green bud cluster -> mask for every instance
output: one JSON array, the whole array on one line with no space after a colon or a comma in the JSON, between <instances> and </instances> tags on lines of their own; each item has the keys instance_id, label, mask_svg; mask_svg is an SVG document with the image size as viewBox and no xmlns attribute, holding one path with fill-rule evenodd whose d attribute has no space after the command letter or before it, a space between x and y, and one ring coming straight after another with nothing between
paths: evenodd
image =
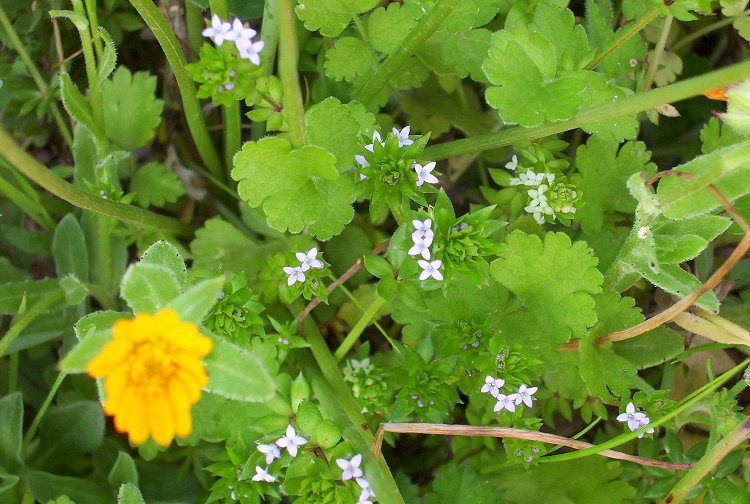
<instances>
[{"instance_id":1,"label":"green bud cluster","mask_svg":"<svg viewBox=\"0 0 750 504\"><path fill-rule=\"evenodd\" d=\"M263 65L257 66L245 59L240 58L236 47L232 44L224 44L218 47L205 43L201 48L199 61L187 65L186 69L195 82L199 83L197 94L198 98L211 98L214 104L228 105L246 98L253 92L256 80L263 73Z\"/></svg>"},{"instance_id":2,"label":"green bud cluster","mask_svg":"<svg viewBox=\"0 0 750 504\"><path fill-rule=\"evenodd\" d=\"M258 122L266 122L266 129L269 131L288 131L288 125L283 110L283 89L280 80L275 76L265 76L257 78L253 91L246 99L246 104L254 109L247 113L247 117L253 121Z\"/></svg>"},{"instance_id":3,"label":"green bud cluster","mask_svg":"<svg viewBox=\"0 0 750 504\"><path fill-rule=\"evenodd\" d=\"M362 407L362 412L372 414L380 414L387 410L388 396L388 389L384 374L380 369L371 364L369 358L359 361L350 358L343 369L344 381L348 383L354 396Z\"/></svg>"},{"instance_id":4,"label":"green bud cluster","mask_svg":"<svg viewBox=\"0 0 750 504\"><path fill-rule=\"evenodd\" d=\"M238 275L233 275L226 283L223 290L219 294L217 303L206 318L204 323L208 329L215 333L226 337L231 341L242 346L249 345L251 337L264 335L264 323L260 315L264 308L253 291L247 285L246 273Z\"/></svg>"}]
</instances>

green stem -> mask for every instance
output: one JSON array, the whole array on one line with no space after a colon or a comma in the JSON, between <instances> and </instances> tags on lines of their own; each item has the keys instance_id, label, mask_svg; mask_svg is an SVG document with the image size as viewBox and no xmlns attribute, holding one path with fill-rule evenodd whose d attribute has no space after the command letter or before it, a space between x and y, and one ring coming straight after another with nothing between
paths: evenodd
<instances>
[{"instance_id":1,"label":"green stem","mask_svg":"<svg viewBox=\"0 0 750 504\"><path fill-rule=\"evenodd\" d=\"M186 61L179 42L169 26L166 20L152 0L129 0L154 34L163 50L177 82L181 95L183 108L188 126L200 156L202 160L213 174L222 174L222 164L210 137L196 93L194 82L186 70Z\"/></svg>"},{"instance_id":2,"label":"green stem","mask_svg":"<svg viewBox=\"0 0 750 504\"><path fill-rule=\"evenodd\" d=\"M29 72L37 87L42 94L46 96L49 92L49 87L43 78L39 70L27 51L1 5L0 6L0 25L5 31L7 35ZM50 105L50 110L64 140L70 146L74 145L71 131L56 103L52 102Z\"/></svg>"},{"instance_id":3,"label":"green stem","mask_svg":"<svg viewBox=\"0 0 750 504\"><path fill-rule=\"evenodd\" d=\"M648 430L659 426L667 422L689 408L695 403L714 391L723 385L739 371L746 367L750 361L746 360L718 377L714 380L689 395L677 406L666 415L635 431L622 434L610 440L590 448L562 454L539 458L539 463L547 463L563 461L581 458L599 453L604 450L614 448L634 439Z\"/></svg>"},{"instance_id":4,"label":"green stem","mask_svg":"<svg viewBox=\"0 0 750 504\"><path fill-rule=\"evenodd\" d=\"M362 305L356 298L350 290L342 283L338 288L345 293L352 302L360 311L364 313L365 309ZM376 328L393 347L399 353L398 347L396 346L394 341L384 328L380 324L377 320L373 320L373 324Z\"/></svg>"},{"instance_id":5,"label":"green stem","mask_svg":"<svg viewBox=\"0 0 750 504\"><path fill-rule=\"evenodd\" d=\"M201 8L189 1L185 3L185 14L188 42L191 52L196 55L200 52L200 48L204 41L203 39L202 32L205 27Z\"/></svg>"},{"instance_id":6,"label":"green stem","mask_svg":"<svg viewBox=\"0 0 750 504\"><path fill-rule=\"evenodd\" d=\"M653 82L656 71L658 70L671 28L674 17L671 14L666 17L658 40L654 50L652 61L649 61L648 69L645 79L638 91L642 93L650 89Z\"/></svg>"},{"instance_id":7,"label":"green stem","mask_svg":"<svg viewBox=\"0 0 750 504\"><path fill-rule=\"evenodd\" d=\"M347 354L366 327L370 325L375 317L378 311L387 301L379 295L372 304L367 309L348 334L335 352L334 357L339 363Z\"/></svg>"},{"instance_id":8,"label":"green stem","mask_svg":"<svg viewBox=\"0 0 750 504\"><path fill-rule=\"evenodd\" d=\"M86 73L88 82L90 99L94 120L100 133L104 131L103 109L101 88L99 83L96 58L94 53L90 22L89 27L83 28L79 28ZM97 135L97 154L102 159L106 154L106 142L104 138ZM72 0L73 6L77 14L86 17L86 12L81 0Z\"/></svg>"},{"instance_id":9,"label":"green stem","mask_svg":"<svg viewBox=\"0 0 750 504\"><path fill-rule=\"evenodd\" d=\"M355 14L351 15L355 25L356 26L362 40L366 42L368 41L368 34L365 27L360 18L359 15L355 13Z\"/></svg>"},{"instance_id":10,"label":"green stem","mask_svg":"<svg viewBox=\"0 0 750 504\"><path fill-rule=\"evenodd\" d=\"M750 417L747 417L739 422L736 427L712 448L696 463L672 490L663 502L671 504L680 504L695 486L717 465L733 450L750 436Z\"/></svg>"},{"instance_id":11,"label":"green stem","mask_svg":"<svg viewBox=\"0 0 750 504\"><path fill-rule=\"evenodd\" d=\"M78 207L97 213L109 216L140 227L155 228L163 231L180 235L192 235L192 227L175 219L122 203L101 198L93 195L67 182L41 164L16 144L10 134L4 127L0 126L0 154L18 171L56 196Z\"/></svg>"},{"instance_id":12,"label":"green stem","mask_svg":"<svg viewBox=\"0 0 750 504\"><path fill-rule=\"evenodd\" d=\"M283 99L284 111L289 127L289 132L292 145L297 148L306 144L304 108L298 73L298 44L296 30L296 18L293 12L291 0L276 0L277 15L279 24L280 35L279 46L279 75L282 85L284 94Z\"/></svg>"},{"instance_id":13,"label":"green stem","mask_svg":"<svg viewBox=\"0 0 750 504\"><path fill-rule=\"evenodd\" d=\"M1 357L15 339L19 336L24 329L40 315L46 311L51 307L60 301L65 298L65 291L60 288L28 308L21 314L16 317L6 333L0 341L0 355Z\"/></svg>"},{"instance_id":14,"label":"green stem","mask_svg":"<svg viewBox=\"0 0 750 504\"><path fill-rule=\"evenodd\" d=\"M86 9L90 26L90 32L92 37L98 32L99 22L98 24L97 5L97 0L86 0ZM103 45L100 37L94 37L93 42L97 57L101 58L103 51Z\"/></svg>"},{"instance_id":15,"label":"green stem","mask_svg":"<svg viewBox=\"0 0 750 504\"><path fill-rule=\"evenodd\" d=\"M353 99L369 106L376 95L382 89L387 86L391 79L424 42L435 32L458 3L460 0L438 0L430 12L425 15L414 29L410 31L394 50L356 93Z\"/></svg>"},{"instance_id":16,"label":"green stem","mask_svg":"<svg viewBox=\"0 0 750 504\"><path fill-rule=\"evenodd\" d=\"M36 431L43 417L67 374L62 372L60 372L57 376L53 384L42 405L33 420L23 439L22 445L23 447L23 453L25 453L26 449L36 433Z\"/></svg>"},{"instance_id":17,"label":"green stem","mask_svg":"<svg viewBox=\"0 0 750 504\"><path fill-rule=\"evenodd\" d=\"M424 152L425 159L438 160L469 153L494 149L517 143L534 140L574 129L586 125L600 122L626 115L634 114L668 103L672 103L698 95L706 91L726 86L750 77L750 62L742 62L728 67L629 97L615 102L601 105L581 112L571 119L564 121L546 123L532 127L513 127L497 132L448 142L428 147Z\"/></svg>"},{"instance_id":18,"label":"green stem","mask_svg":"<svg viewBox=\"0 0 750 504\"><path fill-rule=\"evenodd\" d=\"M265 0L265 4L264 9L261 28L261 37L264 42L264 46L261 52L261 56L265 60L264 75L268 76L272 74L274 69L275 60L279 37L279 26L276 3L276 0Z\"/></svg>"},{"instance_id":19,"label":"green stem","mask_svg":"<svg viewBox=\"0 0 750 504\"><path fill-rule=\"evenodd\" d=\"M620 47L631 38L638 33L657 17L659 10L655 8L646 13L643 17L623 31L617 39L615 40L590 63L583 69L587 70L592 70L599 66L606 58Z\"/></svg>"},{"instance_id":20,"label":"green stem","mask_svg":"<svg viewBox=\"0 0 750 504\"><path fill-rule=\"evenodd\" d=\"M710 33L733 23L739 19L741 19L750 15L750 10L745 10L739 15L725 18L710 24L700 29L681 39L672 46L671 50L676 53L685 46L702 37Z\"/></svg>"}]
</instances>

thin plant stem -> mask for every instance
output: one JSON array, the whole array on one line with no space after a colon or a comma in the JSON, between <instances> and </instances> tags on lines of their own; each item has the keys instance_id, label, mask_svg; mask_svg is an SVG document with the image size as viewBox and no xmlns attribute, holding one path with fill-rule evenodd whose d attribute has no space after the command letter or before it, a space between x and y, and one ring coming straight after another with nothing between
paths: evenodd
<instances>
[{"instance_id":1,"label":"thin plant stem","mask_svg":"<svg viewBox=\"0 0 750 504\"><path fill-rule=\"evenodd\" d=\"M652 60L649 63L645 79L638 91L642 93L650 89L662 58L671 28L674 17L670 13L665 19L660 36L655 47Z\"/></svg>"},{"instance_id":2,"label":"thin plant stem","mask_svg":"<svg viewBox=\"0 0 750 504\"><path fill-rule=\"evenodd\" d=\"M523 429L485 426L418 423L382 423L379 429L372 447L372 453L379 458L384 432L454 436L490 437L528 440L580 449L587 449L597 446L590 443L549 433ZM636 456L613 450L602 450L596 454L605 457L632 462L645 466L655 467L674 470L686 470L691 468L694 464L684 464L672 463Z\"/></svg>"},{"instance_id":3,"label":"thin plant stem","mask_svg":"<svg viewBox=\"0 0 750 504\"><path fill-rule=\"evenodd\" d=\"M354 13L352 16L353 21L359 33L362 40L366 42L368 41L368 34L365 27L360 18L358 14Z\"/></svg>"},{"instance_id":4,"label":"thin plant stem","mask_svg":"<svg viewBox=\"0 0 750 504\"><path fill-rule=\"evenodd\" d=\"M598 67L606 58L620 47L631 38L643 29L658 16L659 11L656 7L649 11L640 19L625 30L605 49L590 63L583 69L588 70L592 70Z\"/></svg>"},{"instance_id":5,"label":"thin plant stem","mask_svg":"<svg viewBox=\"0 0 750 504\"><path fill-rule=\"evenodd\" d=\"M710 33L733 23L739 19L741 19L750 15L750 9L743 11L740 15L725 18L710 24L699 29L676 42L672 47L671 50L676 53L684 47L698 39Z\"/></svg>"},{"instance_id":6,"label":"thin plant stem","mask_svg":"<svg viewBox=\"0 0 750 504\"><path fill-rule=\"evenodd\" d=\"M16 317L8 330L0 341L0 355L1 357L13 342L22 332L25 328L39 316L53 306L65 298L65 291L60 289L48 295L29 307L21 314Z\"/></svg>"},{"instance_id":7,"label":"thin plant stem","mask_svg":"<svg viewBox=\"0 0 750 504\"><path fill-rule=\"evenodd\" d=\"M96 58L94 54L93 44L89 22L89 27L79 27L78 31L80 36L84 58L85 69L87 77L91 106L94 120L97 126L97 132L93 132L97 138L96 144L97 148L97 154L101 159L106 153L106 141L103 137L104 127L102 92L98 77ZM86 12L81 0L72 0L75 12L86 18Z\"/></svg>"},{"instance_id":8,"label":"thin plant stem","mask_svg":"<svg viewBox=\"0 0 750 504\"><path fill-rule=\"evenodd\" d=\"M35 63L24 46L10 20L0 4L0 25L4 29L14 48L25 65L41 94L46 95L50 92L47 82L45 81ZM69 146L73 146L73 138L69 127L59 109L56 102L50 102L50 110L52 115L64 140Z\"/></svg>"},{"instance_id":9,"label":"thin plant stem","mask_svg":"<svg viewBox=\"0 0 750 504\"><path fill-rule=\"evenodd\" d=\"M374 98L383 88L387 86L391 79L426 40L438 29L445 19L459 2L459 0L438 0L433 7L420 21L415 28L411 30L379 67L355 94L353 99L369 106Z\"/></svg>"},{"instance_id":10,"label":"thin plant stem","mask_svg":"<svg viewBox=\"0 0 750 504\"><path fill-rule=\"evenodd\" d=\"M361 304L352 293L343 283L339 287L359 310L364 313L366 310ZM376 328L396 350L399 350L395 347L393 339L390 336L380 324L377 320L373 320L373 324Z\"/></svg>"},{"instance_id":11,"label":"thin plant stem","mask_svg":"<svg viewBox=\"0 0 750 504\"><path fill-rule=\"evenodd\" d=\"M203 39L202 32L204 28L204 22L201 8L189 1L185 2L185 15L188 45L192 53L196 55L198 54L203 43Z\"/></svg>"},{"instance_id":12,"label":"thin plant stem","mask_svg":"<svg viewBox=\"0 0 750 504\"><path fill-rule=\"evenodd\" d=\"M387 301L379 295L371 305L370 305L350 331L337 349L334 354L334 357L338 363L344 358L362 333L373 321L376 317L377 313Z\"/></svg>"},{"instance_id":13,"label":"thin plant stem","mask_svg":"<svg viewBox=\"0 0 750 504\"><path fill-rule=\"evenodd\" d=\"M41 421L50 405L59 388L67 375L66 373L60 372L57 376L43 403L34 418L23 439L22 445L24 453L33 438Z\"/></svg>"},{"instance_id":14,"label":"thin plant stem","mask_svg":"<svg viewBox=\"0 0 750 504\"><path fill-rule=\"evenodd\" d=\"M99 25L97 11L97 0L85 0L89 23L90 23L90 32L93 37L98 31ZM101 39L98 37L94 37L93 42L97 57L101 58L103 51L103 47Z\"/></svg>"},{"instance_id":15,"label":"thin plant stem","mask_svg":"<svg viewBox=\"0 0 750 504\"><path fill-rule=\"evenodd\" d=\"M494 149L517 143L534 140L625 115L635 114L668 103L672 103L698 95L706 91L726 86L750 77L750 62L743 62L696 77L628 97L618 101L597 106L579 113L571 119L557 122L549 122L533 127L512 127L496 132L448 142L428 147L423 153L424 159L439 160L464 154Z\"/></svg>"},{"instance_id":16,"label":"thin plant stem","mask_svg":"<svg viewBox=\"0 0 750 504\"><path fill-rule=\"evenodd\" d=\"M186 61L180 43L172 31L163 15L151 0L129 0L152 31L163 50L174 75L179 88L187 124L201 159L210 171L216 175L223 176L222 164L208 131L196 93L194 82L186 70Z\"/></svg>"},{"instance_id":17,"label":"thin plant stem","mask_svg":"<svg viewBox=\"0 0 750 504\"><path fill-rule=\"evenodd\" d=\"M266 63L263 71L266 76L273 74L274 69L279 37L279 21L276 3L277 0L265 0L264 10L261 27L261 37L264 43L264 47L261 51L261 56L265 59Z\"/></svg>"},{"instance_id":18,"label":"thin plant stem","mask_svg":"<svg viewBox=\"0 0 750 504\"><path fill-rule=\"evenodd\" d=\"M299 80L298 67L298 43L296 29L296 18L293 12L291 0L275 0L280 33L279 48L279 75L283 89L283 100L284 110L289 128L289 134L292 145L296 148L306 145L306 137L304 111L304 107Z\"/></svg>"},{"instance_id":19,"label":"thin plant stem","mask_svg":"<svg viewBox=\"0 0 750 504\"><path fill-rule=\"evenodd\" d=\"M732 451L744 442L750 437L750 417L747 417L738 423L734 429L708 451L679 482L662 502L665 504L680 504L697 484Z\"/></svg>"},{"instance_id":20,"label":"thin plant stem","mask_svg":"<svg viewBox=\"0 0 750 504\"><path fill-rule=\"evenodd\" d=\"M21 173L54 195L80 208L111 217L140 227L153 228L183 236L191 235L193 231L192 227L173 218L161 215L126 204L98 197L87 192L67 182L40 163L23 149L18 146L10 134L4 127L0 126L0 155L6 159L8 163Z\"/></svg>"}]
</instances>

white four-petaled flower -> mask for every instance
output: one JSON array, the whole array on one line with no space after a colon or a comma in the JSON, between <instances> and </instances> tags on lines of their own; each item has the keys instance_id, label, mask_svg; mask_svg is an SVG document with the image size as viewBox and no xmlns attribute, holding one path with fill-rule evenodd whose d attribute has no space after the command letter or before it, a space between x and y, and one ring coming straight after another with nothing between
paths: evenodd
<instances>
[{"instance_id":1,"label":"white four-petaled flower","mask_svg":"<svg viewBox=\"0 0 750 504\"><path fill-rule=\"evenodd\" d=\"M517 406L523 403L527 406L532 407L534 398L532 397L534 393L536 393L539 387L528 387L523 383L519 388L518 392L510 395L509 398L513 400Z\"/></svg>"},{"instance_id":2,"label":"white four-petaled flower","mask_svg":"<svg viewBox=\"0 0 750 504\"><path fill-rule=\"evenodd\" d=\"M336 463L343 471L342 480L346 480L362 478L363 472L360 467L359 467L362 461L362 454L357 454L350 460L343 458L336 459Z\"/></svg>"},{"instance_id":3,"label":"white four-petaled flower","mask_svg":"<svg viewBox=\"0 0 750 504\"><path fill-rule=\"evenodd\" d=\"M393 134L397 136L399 145L399 148L405 146L411 145L415 142L409 138L410 130L410 126L405 126L400 132L397 128L393 127Z\"/></svg>"},{"instance_id":4,"label":"white four-petaled flower","mask_svg":"<svg viewBox=\"0 0 750 504\"><path fill-rule=\"evenodd\" d=\"M418 265L424 270L420 273L419 280L425 280L431 277L439 281L443 280L443 276L439 269L442 265L442 261L440 260L431 261L431 262L424 260L418 260Z\"/></svg>"},{"instance_id":5,"label":"white four-petaled flower","mask_svg":"<svg viewBox=\"0 0 750 504\"><path fill-rule=\"evenodd\" d=\"M373 132L372 143L364 146L365 149L371 151L369 152L374 152L374 143L377 142L381 144L381 146L385 146L385 142L382 141L380 133L377 130Z\"/></svg>"},{"instance_id":6,"label":"white four-petaled flower","mask_svg":"<svg viewBox=\"0 0 750 504\"><path fill-rule=\"evenodd\" d=\"M481 393L490 393L493 397L497 397L499 393L499 389L504 386L505 382L502 378L495 378L491 376L487 376L485 379L485 382L481 388Z\"/></svg>"},{"instance_id":7,"label":"white four-petaled flower","mask_svg":"<svg viewBox=\"0 0 750 504\"><path fill-rule=\"evenodd\" d=\"M499 393L495 396L498 402L494 405L493 411L497 412L501 411L505 409L511 412L515 412L516 404L512 396L508 396Z\"/></svg>"},{"instance_id":8,"label":"white four-petaled flower","mask_svg":"<svg viewBox=\"0 0 750 504\"><path fill-rule=\"evenodd\" d=\"M287 450L292 457L296 457L298 451L298 447L308 443L307 439L297 434L293 426L289 425L286 430L285 435L276 441L276 445Z\"/></svg>"},{"instance_id":9,"label":"white four-petaled flower","mask_svg":"<svg viewBox=\"0 0 750 504\"><path fill-rule=\"evenodd\" d=\"M412 166L417 174L417 179L416 183L417 187L421 187L425 182L433 184L438 183L438 179L431 173L434 169L437 163L433 161L428 163L423 166L416 162L414 162Z\"/></svg>"},{"instance_id":10,"label":"white four-petaled flower","mask_svg":"<svg viewBox=\"0 0 750 504\"><path fill-rule=\"evenodd\" d=\"M421 255L424 259L429 260L431 256L430 252L429 247L432 241L432 237L429 240L425 239L426 240L416 241L413 245L408 251L408 255L412 256Z\"/></svg>"},{"instance_id":11,"label":"white four-petaled flower","mask_svg":"<svg viewBox=\"0 0 750 504\"><path fill-rule=\"evenodd\" d=\"M272 444L258 444L257 449L262 453L266 455L266 464L270 464L274 460L281 457L279 448L276 444L270 443Z\"/></svg>"},{"instance_id":12,"label":"white four-petaled flower","mask_svg":"<svg viewBox=\"0 0 750 504\"><path fill-rule=\"evenodd\" d=\"M214 14L211 21L211 26L203 30L202 33L203 37L211 38L217 46L221 46L225 40L232 40L234 35L231 24L228 22L222 22L218 15Z\"/></svg>"},{"instance_id":13,"label":"white four-petaled flower","mask_svg":"<svg viewBox=\"0 0 750 504\"><path fill-rule=\"evenodd\" d=\"M296 257L301 263L300 267L303 272L308 270L312 268L317 269L324 269L324 263L316 258L318 251L315 247L306 252L297 252Z\"/></svg>"},{"instance_id":14,"label":"white four-petaled flower","mask_svg":"<svg viewBox=\"0 0 750 504\"><path fill-rule=\"evenodd\" d=\"M288 267L283 267L283 271L288 275L287 282L288 286L292 286L297 282L305 282L305 275L303 271L300 266L294 267L290 267L286 266Z\"/></svg>"},{"instance_id":15,"label":"white four-petaled flower","mask_svg":"<svg viewBox=\"0 0 750 504\"><path fill-rule=\"evenodd\" d=\"M621 422L627 422L628 426L631 431L635 431L648 424L650 421L645 413L638 412L633 402L629 402L626 407L626 411L617 416L616 419Z\"/></svg>"},{"instance_id":16,"label":"white four-petaled flower","mask_svg":"<svg viewBox=\"0 0 750 504\"><path fill-rule=\"evenodd\" d=\"M428 240L426 239L431 239L434 237L434 233L431 228L432 220L428 218L422 221L416 219L412 220L412 224L416 230L412 233L412 239L414 242Z\"/></svg>"},{"instance_id":17,"label":"white four-petaled flower","mask_svg":"<svg viewBox=\"0 0 750 504\"><path fill-rule=\"evenodd\" d=\"M256 474L252 478L252 480L257 482L262 481L266 482L271 483L276 481L276 477L272 476L267 472L268 468L264 469L260 466L256 466Z\"/></svg>"}]
</instances>

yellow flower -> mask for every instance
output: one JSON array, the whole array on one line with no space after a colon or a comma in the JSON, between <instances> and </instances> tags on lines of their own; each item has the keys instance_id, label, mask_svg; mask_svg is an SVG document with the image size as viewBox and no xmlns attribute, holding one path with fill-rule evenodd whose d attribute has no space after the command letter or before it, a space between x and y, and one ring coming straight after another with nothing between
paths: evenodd
<instances>
[{"instance_id":1,"label":"yellow flower","mask_svg":"<svg viewBox=\"0 0 750 504\"><path fill-rule=\"evenodd\" d=\"M182 437L187 435L192 431L191 406L199 400L201 388L207 384L207 375L200 358L208 354L212 347L211 339L198 333L198 326L189 322L181 322L175 310L165 308L153 316L145 313L137 314L133 319L115 321L112 331L114 337L102 349L101 353L88 363L87 370L91 376L105 378L105 394L104 413L114 416L114 427L120 432L127 432L132 443L143 444L151 434L156 443L165 446L170 444L175 435Z\"/></svg>"}]
</instances>

